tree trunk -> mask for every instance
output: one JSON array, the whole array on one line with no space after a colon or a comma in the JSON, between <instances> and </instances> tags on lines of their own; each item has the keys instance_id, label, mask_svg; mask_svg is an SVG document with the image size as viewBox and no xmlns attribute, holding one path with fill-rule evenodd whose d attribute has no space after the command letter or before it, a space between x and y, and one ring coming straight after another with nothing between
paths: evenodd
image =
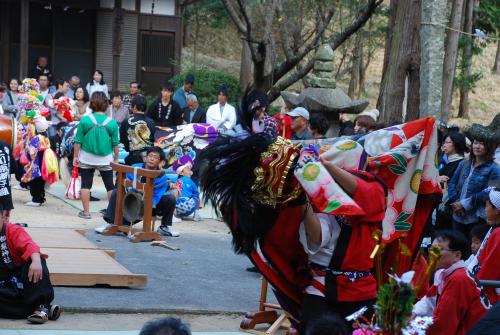
<instances>
[{"instance_id":1,"label":"tree trunk","mask_svg":"<svg viewBox=\"0 0 500 335\"><path fill-rule=\"evenodd\" d=\"M384 74L377 105L380 111L381 117L381 122L403 122L403 102L406 96L406 120L410 120L418 118L419 114L420 60L420 36L421 4L421 0L405 0L397 3L396 10L392 12L395 17L393 26L388 27L392 31L392 35L390 43L390 48L385 48L389 55L385 55L386 70ZM405 97L405 81L408 80L408 93Z\"/></svg>"},{"instance_id":2,"label":"tree trunk","mask_svg":"<svg viewBox=\"0 0 500 335\"><path fill-rule=\"evenodd\" d=\"M354 99L356 96L356 92L357 92L360 79L360 65L362 49L361 44L361 35L358 33L356 36L351 65L351 76L348 89L348 96Z\"/></svg>"},{"instance_id":3,"label":"tree trunk","mask_svg":"<svg viewBox=\"0 0 500 335\"><path fill-rule=\"evenodd\" d=\"M196 68L197 66L198 43L199 39L199 32L200 28L199 15L197 11L195 14L195 33L193 47L193 67Z\"/></svg>"},{"instance_id":4,"label":"tree trunk","mask_svg":"<svg viewBox=\"0 0 500 335\"><path fill-rule=\"evenodd\" d=\"M463 77L467 78L471 76L472 60L472 45L473 41L471 36L464 36L467 40L466 44L463 51L463 58L465 62L465 67L463 70ZM464 27L464 32L472 33L474 17L474 0L467 0L466 7ZM466 87L462 87L460 90L460 97L458 117L463 118L468 118L468 101L469 89Z\"/></svg>"},{"instance_id":5,"label":"tree trunk","mask_svg":"<svg viewBox=\"0 0 500 335\"><path fill-rule=\"evenodd\" d=\"M497 48L495 61L494 66L492 70L493 73L496 74L500 74L500 39L497 43Z\"/></svg>"},{"instance_id":6,"label":"tree trunk","mask_svg":"<svg viewBox=\"0 0 500 335\"><path fill-rule=\"evenodd\" d=\"M364 92L365 94L365 87L366 73L367 65L365 68L364 62L363 43L360 43L360 50L359 71L359 81L357 97L359 99ZM369 63L369 60L366 62Z\"/></svg>"},{"instance_id":7,"label":"tree trunk","mask_svg":"<svg viewBox=\"0 0 500 335\"><path fill-rule=\"evenodd\" d=\"M240 87L243 93L247 87L251 85L253 76L252 72L253 62L252 64L251 52L247 42L248 41L241 39L242 45L241 57L240 68Z\"/></svg>"},{"instance_id":8,"label":"tree trunk","mask_svg":"<svg viewBox=\"0 0 500 335\"><path fill-rule=\"evenodd\" d=\"M454 80L457 62L458 46L458 41L461 34L456 30L460 30L463 7L464 0L454 0L452 6L452 10L449 23L450 28L455 29L453 30L448 30L445 46L445 54L443 72L442 101L441 107L443 116L447 119L451 117L450 112L453 94L453 82Z\"/></svg>"}]
</instances>

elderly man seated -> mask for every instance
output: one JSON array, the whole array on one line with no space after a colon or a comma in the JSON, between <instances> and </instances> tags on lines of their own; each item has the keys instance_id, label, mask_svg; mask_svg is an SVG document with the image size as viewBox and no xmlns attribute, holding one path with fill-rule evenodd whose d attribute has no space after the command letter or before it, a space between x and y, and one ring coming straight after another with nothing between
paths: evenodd
<instances>
[{"instance_id":1,"label":"elderly man seated","mask_svg":"<svg viewBox=\"0 0 500 335\"><path fill-rule=\"evenodd\" d=\"M167 176L164 173L164 175L155 179L153 197L153 214L163 215L162 216L161 224L157 231L166 236L178 237L179 233L175 231L171 228L172 224L172 219L176 205L176 199L173 192L167 191L170 184ZM152 170L160 170L165 160L165 155L162 149L158 147L150 147L146 152L146 158L144 163L133 164L132 167L142 168ZM95 232L102 233L109 227L109 225L114 223L116 203L116 198L117 190L115 189L112 193L107 209L103 213L103 218L108 224L101 227L95 228ZM127 179L132 180L134 178L133 174L126 174ZM124 220L123 224L130 225L131 223Z\"/></svg>"}]
</instances>

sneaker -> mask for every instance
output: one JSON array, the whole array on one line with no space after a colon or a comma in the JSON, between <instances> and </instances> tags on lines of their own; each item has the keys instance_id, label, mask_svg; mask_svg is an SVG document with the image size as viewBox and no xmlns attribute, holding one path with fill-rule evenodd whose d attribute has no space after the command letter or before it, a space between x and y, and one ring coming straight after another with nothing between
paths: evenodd
<instances>
[{"instance_id":1,"label":"sneaker","mask_svg":"<svg viewBox=\"0 0 500 335\"><path fill-rule=\"evenodd\" d=\"M199 212L200 211L195 211L193 217L193 221L202 221L203 219Z\"/></svg>"},{"instance_id":2,"label":"sneaker","mask_svg":"<svg viewBox=\"0 0 500 335\"><path fill-rule=\"evenodd\" d=\"M182 221L182 219L177 217L174 215L173 215L172 219L172 223L181 223Z\"/></svg>"},{"instance_id":3,"label":"sneaker","mask_svg":"<svg viewBox=\"0 0 500 335\"><path fill-rule=\"evenodd\" d=\"M107 210L108 209L103 209L99 210L99 213L104 216L105 214L106 216Z\"/></svg>"},{"instance_id":4,"label":"sneaker","mask_svg":"<svg viewBox=\"0 0 500 335\"><path fill-rule=\"evenodd\" d=\"M167 226L160 226L159 228L158 226L157 232L165 236L174 237L179 237L180 235L178 232L174 231L171 227Z\"/></svg>"},{"instance_id":5,"label":"sneaker","mask_svg":"<svg viewBox=\"0 0 500 335\"><path fill-rule=\"evenodd\" d=\"M90 196L90 201L95 202L96 201L100 201L100 199L91 195Z\"/></svg>"},{"instance_id":6,"label":"sneaker","mask_svg":"<svg viewBox=\"0 0 500 335\"><path fill-rule=\"evenodd\" d=\"M104 225L103 226L94 228L94 231L97 233L101 234L110 227L112 226L110 224L106 224Z\"/></svg>"},{"instance_id":7,"label":"sneaker","mask_svg":"<svg viewBox=\"0 0 500 335\"><path fill-rule=\"evenodd\" d=\"M27 202L23 205L35 207L39 207L43 204L42 203L32 202L34 201L31 201Z\"/></svg>"},{"instance_id":8,"label":"sneaker","mask_svg":"<svg viewBox=\"0 0 500 335\"><path fill-rule=\"evenodd\" d=\"M28 188L23 187L19 184L18 184L14 186L13 185L13 189L17 190L28 191Z\"/></svg>"},{"instance_id":9,"label":"sneaker","mask_svg":"<svg viewBox=\"0 0 500 335\"><path fill-rule=\"evenodd\" d=\"M91 214L89 213L85 213L84 211L80 211L78 214L78 217L86 219L91 219Z\"/></svg>"}]
</instances>

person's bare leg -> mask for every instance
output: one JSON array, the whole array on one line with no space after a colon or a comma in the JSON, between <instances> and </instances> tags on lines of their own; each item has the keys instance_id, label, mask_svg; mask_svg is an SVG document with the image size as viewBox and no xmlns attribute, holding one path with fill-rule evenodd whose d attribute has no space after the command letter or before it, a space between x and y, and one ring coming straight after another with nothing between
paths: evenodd
<instances>
[{"instance_id":1,"label":"person's bare leg","mask_svg":"<svg viewBox=\"0 0 500 335\"><path fill-rule=\"evenodd\" d=\"M84 213L87 214L89 214L90 193L90 190L88 189L81 189L80 195L82 203ZM109 195L108 196L109 198Z\"/></svg>"}]
</instances>

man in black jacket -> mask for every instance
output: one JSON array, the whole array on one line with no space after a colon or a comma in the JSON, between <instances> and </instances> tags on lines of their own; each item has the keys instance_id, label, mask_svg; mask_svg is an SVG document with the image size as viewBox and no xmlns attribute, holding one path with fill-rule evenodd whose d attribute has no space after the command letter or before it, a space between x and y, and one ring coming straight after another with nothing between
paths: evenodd
<instances>
[{"instance_id":1,"label":"man in black jacket","mask_svg":"<svg viewBox=\"0 0 500 335\"><path fill-rule=\"evenodd\" d=\"M153 146L154 142L155 123L152 119L145 115L147 101L144 96L138 95L133 98L131 103L133 115L121 123L119 131L120 135L120 141L124 146L125 150L130 153L125 159L125 164L130 165L138 163L143 163L145 154L148 147Z\"/></svg>"},{"instance_id":2,"label":"man in black jacket","mask_svg":"<svg viewBox=\"0 0 500 335\"><path fill-rule=\"evenodd\" d=\"M189 94L187 97L187 105L188 107L184 109L183 114L183 118L185 123L189 124L190 123L206 123L206 110L201 107L198 102L197 97L193 94Z\"/></svg>"},{"instance_id":3,"label":"man in black jacket","mask_svg":"<svg viewBox=\"0 0 500 335\"><path fill-rule=\"evenodd\" d=\"M183 123L182 115L182 111L178 103L174 101L172 97L174 90L173 85L169 82L162 84L161 89L161 96L155 99L149 108L147 115L155 122L156 126L173 128Z\"/></svg>"}]
</instances>

